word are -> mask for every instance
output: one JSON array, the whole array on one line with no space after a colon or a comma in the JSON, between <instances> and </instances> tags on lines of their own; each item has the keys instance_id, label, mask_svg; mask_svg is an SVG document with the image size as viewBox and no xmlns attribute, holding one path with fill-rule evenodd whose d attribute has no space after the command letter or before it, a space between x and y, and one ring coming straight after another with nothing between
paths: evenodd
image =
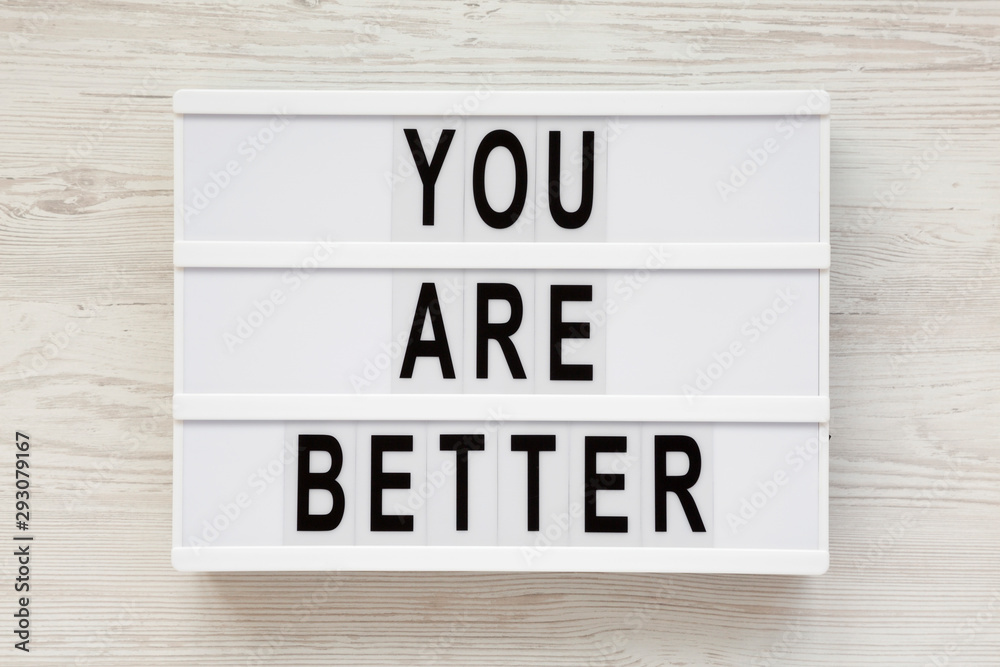
<instances>
[{"instance_id":1,"label":"word are","mask_svg":"<svg viewBox=\"0 0 1000 667\"><path fill-rule=\"evenodd\" d=\"M489 378L488 350L490 340L497 342L513 379L518 380L528 378L512 338L520 328L524 314L523 300L517 286L507 283L477 283L476 288L476 377L482 379ZM421 357L435 358L438 362L442 377L446 379L456 379L456 374L436 288L434 282L424 282L421 286L403 359L400 378L412 378L417 359ZM562 361L563 340L590 338L590 322L563 322L562 306L566 302L590 302L593 297L593 287L588 284L556 284L550 286L549 333L548 340L550 347L549 379L560 381L593 381L593 364L567 364ZM509 309L509 316L503 322L490 322L490 301L504 301ZM433 337L425 340L421 337L429 317Z\"/></svg>"}]
</instances>

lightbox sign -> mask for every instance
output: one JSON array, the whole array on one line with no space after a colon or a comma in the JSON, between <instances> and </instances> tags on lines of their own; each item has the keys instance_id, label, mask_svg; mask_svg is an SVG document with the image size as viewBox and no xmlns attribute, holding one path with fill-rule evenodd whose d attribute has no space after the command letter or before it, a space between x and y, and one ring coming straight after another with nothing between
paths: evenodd
<instances>
[{"instance_id":1,"label":"lightbox sign","mask_svg":"<svg viewBox=\"0 0 1000 667\"><path fill-rule=\"evenodd\" d=\"M466 93L181 91L175 95L175 487L173 564L181 570L418 570L822 573L828 565L829 100L824 92L502 92L483 89Z\"/></svg>"}]
</instances>

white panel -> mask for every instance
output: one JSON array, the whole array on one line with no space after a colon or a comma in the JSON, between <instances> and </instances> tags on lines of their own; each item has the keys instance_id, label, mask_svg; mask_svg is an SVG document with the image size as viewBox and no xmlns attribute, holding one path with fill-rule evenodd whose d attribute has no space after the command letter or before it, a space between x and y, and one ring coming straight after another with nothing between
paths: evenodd
<instances>
[{"instance_id":1,"label":"white panel","mask_svg":"<svg viewBox=\"0 0 1000 667\"><path fill-rule=\"evenodd\" d=\"M393 129L392 193L392 241L462 241L464 221L465 134L463 124L437 117L395 117ZM424 222L425 187L405 130L415 130L420 140L429 181L433 172L437 169L433 190L433 217ZM440 154L440 167L437 159L441 144L442 134L446 130L453 132L446 150Z\"/></svg>"},{"instance_id":2,"label":"white panel","mask_svg":"<svg viewBox=\"0 0 1000 667\"><path fill-rule=\"evenodd\" d=\"M184 279L184 390L191 392L254 393L388 393L390 387L392 278L388 272L361 271L307 271L251 269L186 269Z\"/></svg>"},{"instance_id":3,"label":"white panel","mask_svg":"<svg viewBox=\"0 0 1000 667\"><path fill-rule=\"evenodd\" d=\"M463 317L465 284L462 271L393 271L392 276L393 285L392 306L393 313L392 388L393 393L462 393L464 360L463 344L465 323ZM407 350L411 328L418 315L417 308L422 290L426 296L432 295L431 288L424 288L425 284L432 285L447 346L447 353L442 356L416 356L418 350L414 348L412 364L407 363ZM427 308L421 308L419 341L441 341L434 328L435 316L431 313L433 306L428 302ZM404 365L409 377L403 377Z\"/></svg>"},{"instance_id":4,"label":"white panel","mask_svg":"<svg viewBox=\"0 0 1000 667\"><path fill-rule=\"evenodd\" d=\"M561 272L539 272L535 274L536 286L536 322L535 331L536 369L535 392L540 393L575 394L581 393L604 394L606 388L607 300L607 281L605 272L565 271ZM558 314L559 321L571 327L571 336L562 340L559 346L562 366L590 366L589 372L585 368L563 370L572 378L588 373L591 379L552 379L551 357L555 348L552 344L552 323L551 298L553 285L570 286L571 292L560 291L560 296L565 298ZM590 288L589 300L581 300L586 294L577 294L579 287ZM587 326L587 337L583 337L584 329L581 323Z\"/></svg>"},{"instance_id":5,"label":"white panel","mask_svg":"<svg viewBox=\"0 0 1000 667\"><path fill-rule=\"evenodd\" d=\"M465 275L465 331L464 340L465 362L465 388L467 393L531 393L535 385L535 281L533 271L505 271L485 272L467 271ZM504 345L497 339L488 339L483 357L477 351L479 330L485 335L490 331L486 324L499 325L510 323L511 330L517 324L515 308L519 297L521 306L520 323L509 338L503 337ZM483 362L485 377L480 377L479 362ZM479 310L482 306L486 317L480 322Z\"/></svg>"},{"instance_id":6,"label":"white panel","mask_svg":"<svg viewBox=\"0 0 1000 667\"><path fill-rule=\"evenodd\" d=\"M790 549L819 549L819 462L826 444L818 442L818 427L814 424L718 424L715 428L715 495L716 548Z\"/></svg>"},{"instance_id":7,"label":"white panel","mask_svg":"<svg viewBox=\"0 0 1000 667\"><path fill-rule=\"evenodd\" d=\"M537 241L556 242L598 242L606 239L607 198L608 118L541 117L537 119L536 224L535 237ZM583 225L577 228L566 228L557 224L552 215L548 197L550 178L550 135L553 131L559 133L559 175L554 181L558 183L562 209L567 213L580 212L580 207L584 186L584 170L587 163L592 164L593 177L590 213ZM590 157L584 153L584 132L593 132L594 150Z\"/></svg>"},{"instance_id":8,"label":"white panel","mask_svg":"<svg viewBox=\"0 0 1000 667\"><path fill-rule=\"evenodd\" d=\"M426 545L427 533L427 500L431 492L426 482L427 457L426 444L426 425L403 422L383 423L360 423L357 428L357 465L356 469L357 511L355 528L357 544L380 545ZM385 451L382 456L381 472L392 476L388 483L406 488L384 488L381 493L382 510L380 516L387 517L386 524L408 528L400 517L412 517L412 530L373 530L372 484L373 462L373 436L396 436L400 439L391 446L405 447L409 451Z\"/></svg>"},{"instance_id":9,"label":"white panel","mask_svg":"<svg viewBox=\"0 0 1000 667\"><path fill-rule=\"evenodd\" d=\"M571 506L569 499L569 425L555 423L534 424L505 424L500 427L498 462L498 516L500 545L524 545L523 553L527 567L536 564L555 547L568 545L570 524L574 517L582 516L583 508L582 503ZM537 525L534 530L529 523L529 509L534 507L529 498L529 462L534 456L523 447L538 449ZM512 440L518 436L541 436L554 439L554 450L548 451L553 442L517 442L521 450L512 452Z\"/></svg>"},{"instance_id":10,"label":"white panel","mask_svg":"<svg viewBox=\"0 0 1000 667\"><path fill-rule=\"evenodd\" d=\"M819 277L817 271L724 271L608 272L608 293L611 303L607 337L608 394L730 395L817 395L819 359Z\"/></svg>"},{"instance_id":11,"label":"white panel","mask_svg":"<svg viewBox=\"0 0 1000 667\"><path fill-rule=\"evenodd\" d=\"M466 116L446 112L469 99L465 93L186 92L174 99L179 116L176 131L175 265L177 270L175 419L175 445L174 564L181 569L284 569L821 572L828 566L827 488L828 218L828 118L798 112L828 113L828 97L820 92L676 94L658 93L490 93ZM488 133L509 130L524 153L523 210L510 227L494 230L481 219L473 186L477 152ZM333 493L318 486L307 493L313 519L343 508L343 520L333 529L299 530L299 436L334 436L344 458ZM444 379L437 359L417 358L412 379L400 377L421 283L435 283L455 377ZM521 322L511 340L526 378L514 380L498 341L487 342L488 378L477 378L477 329L510 318L510 306L496 299L479 323L478 284L512 284L521 301ZM594 201L588 222L577 230L557 226L549 202L549 134L560 131L560 198L566 210L582 202L582 133L594 132ZM563 323L588 323L590 337L559 342L564 364L593 365L592 381L551 379L551 285L591 285L588 301L567 300L559 310ZM433 226L424 225L424 190L406 134L413 129L432 162L443 128L456 130L434 189ZM500 145L484 164L487 206L501 211L516 197L512 153ZM468 480L459 481L459 456L440 442L481 433L485 450L468 452ZM662 482L691 474L690 442L696 442L701 474L688 491ZM384 530L373 530L373 471L380 467L386 488L378 493ZM533 457L511 447L528 435L556 448ZM588 476L604 487L589 495L604 532L587 525ZM626 451L598 453L588 470L586 443L609 444L625 443ZM304 463L319 476L339 459L320 451ZM373 459L372 443L383 435L405 448ZM680 450L657 457L657 436ZM531 458L539 461L537 490L529 483ZM419 339L436 335L427 320Z\"/></svg>"},{"instance_id":12,"label":"white panel","mask_svg":"<svg viewBox=\"0 0 1000 667\"><path fill-rule=\"evenodd\" d=\"M243 546L277 544L288 544L339 545L355 543L354 522L363 520L357 535L358 544L423 544L424 529L430 545L523 545L525 557L533 561L553 547L567 544L601 546L636 545L635 533L641 533L642 546L760 549L816 549L819 536L819 463L822 457L816 424L609 424L506 423L499 417L482 422L400 423L294 422L189 422L184 429L183 544L190 546ZM342 525L330 532L312 533L295 530L298 434L334 435L342 447L345 461L339 478L347 509ZM667 532L656 532L653 446L656 435L686 435L696 440L701 456L701 475L690 491L707 532L695 533L676 493L667 494ZM584 437L626 435L627 453L597 455L596 472L626 475L626 490L598 491L598 514L629 516L629 534L584 534ZM371 437L374 433L413 435L413 452L384 454L383 471L410 474L410 490L384 490L384 514L414 514L414 533L370 533ZM469 530L456 532L456 455L440 450L440 434L483 434L485 451L469 453ZM557 450L539 453L539 530L528 531L528 454L510 449L514 435L553 436ZM690 467L686 455L668 454L666 473L671 476L684 475ZM330 509L330 495L312 499L314 513ZM313 472L329 469L329 458L313 455Z\"/></svg>"},{"instance_id":13,"label":"white panel","mask_svg":"<svg viewBox=\"0 0 1000 667\"><path fill-rule=\"evenodd\" d=\"M727 271L607 272L607 299L601 299L599 287L593 293L600 306L591 311L578 304L564 304L567 321L574 311L593 312L592 339L576 353L600 361L600 345L606 345L607 363L595 363L595 392L603 383L599 375L606 372L608 394L737 395L818 395L818 272L806 271ZM402 363L409 308L406 297L395 298L398 324L394 336L389 323L391 271L302 272L258 269L188 269L185 282L186 359L185 388L188 392L275 393L388 393L391 367ZM457 272L442 273L440 298L454 299L444 309L457 380L462 366L466 391L496 393L529 392L548 377L548 364L534 356L549 335L549 318L536 320L534 272L466 272L464 302L457 297ZM527 378L515 380L496 340L488 341L489 378L477 379L476 346L477 285L481 283L514 284L523 305L522 322L512 339ZM417 360L414 374L423 378L411 391L448 391L434 359ZM490 322L503 323L511 314L504 300L491 301ZM454 336L450 329L464 307L462 333ZM398 285L419 290L418 279L399 279ZM575 272L553 274L561 280ZM607 313L607 327L597 326Z\"/></svg>"},{"instance_id":14,"label":"white panel","mask_svg":"<svg viewBox=\"0 0 1000 667\"><path fill-rule=\"evenodd\" d=\"M392 118L284 116L279 108L273 116L187 116L184 122L184 237L191 240L304 241L388 241L390 237L392 148Z\"/></svg>"},{"instance_id":15,"label":"white panel","mask_svg":"<svg viewBox=\"0 0 1000 667\"><path fill-rule=\"evenodd\" d=\"M608 187L608 241L682 241L819 241L820 142L818 117L791 120L783 117L734 117L624 118L624 128L609 142Z\"/></svg>"},{"instance_id":16,"label":"white panel","mask_svg":"<svg viewBox=\"0 0 1000 667\"><path fill-rule=\"evenodd\" d=\"M428 545L497 545L497 452L498 430L486 423L451 423L430 423L427 427L427 480L430 491L428 501ZM462 469L458 452L452 450L442 451L442 446L455 447L455 436L460 436L461 446L470 449L466 453L465 492L467 500L464 513L459 511L458 494ZM459 514L464 514L464 525L459 523ZM481 445L482 451L476 450Z\"/></svg>"},{"instance_id":17,"label":"white panel","mask_svg":"<svg viewBox=\"0 0 1000 667\"><path fill-rule=\"evenodd\" d=\"M287 422L284 434L285 448L295 454L285 469L284 484L284 544L315 545L349 545L354 543L355 537L354 527L357 513L356 462L356 425L352 422ZM334 512L340 515L339 525L331 529L320 531L300 530L297 519L298 509L298 487L300 478L299 435L320 435L333 437L340 448L342 458L341 469L335 480L343 493L342 514L338 511L332 491L316 489L309 492L309 514L323 514ZM314 473L331 472L333 463L331 455L324 452L313 452L309 461L309 471Z\"/></svg>"},{"instance_id":18,"label":"white panel","mask_svg":"<svg viewBox=\"0 0 1000 667\"><path fill-rule=\"evenodd\" d=\"M573 517L570 532L571 546L639 546L642 542L640 508L641 474L640 427L636 424L623 423L619 424L580 423L570 426L570 505L583 507L582 515ZM594 497L596 503L591 526L587 521L587 489L588 481L597 487ZM586 450L589 439L598 450L593 460L595 475L588 475ZM624 450L611 453L600 451L605 447L617 447L621 445ZM618 526L610 524L621 524L627 531L617 533ZM625 488L615 488L620 481ZM605 441L608 437L623 440Z\"/></svg>"},{"instance_id":19,"label":"white panel","mask_svg":"<svg viewBox=\"0 0 1000 667\"><path fill-rule=\"evenodd\" d=\"M183 504L181 544L205 551L209 547L232 546L274 546L282 543L282 502L284 469L293 459L293 452L283 449L283 424L279 422L187 422L183 427Z\"/></svg>"},{"instance_id":20,"label":"white panel","mask_svg":"<svg viewBox=\"0 0 1000 667\"><path fill-rule=\"evenodd\" d=\"M524 242L533 240L535 224L536 119L532 117L504 117L500 118L470 118L465 121L466 136L465 143L465 239L471 241L501 241ZM523 152L527 171L524 196L524 204L519 216L506 218L498 225L508 225L504 228L493 228L484 222L477 208L474 197L473 179L475 159L485 137L495 131L509 132L514 135ZM503 147L497 147L487 155L485 170L485 194L492 211L505 212L511 207L515 192L515 176L514 161L511 151Z\"/></svg>"},{"instance_id":21,"label":"white panel","mask_svg":"<svg viewBox=\"0 0 1000 667\"><path fill-rule=\"evenodd\" d=\"M714 540L713 486L715 481L713 447L713 426L708 424L678 423L642 424L641 464L642 486L641 510L643 546L660 547L712 547ZM662 532L657 524L657 503L661 502L656 493L656 436L685 436L693 440L700 462L700 473L689 487L684 482L690 505L690 518L677 491L666 493L665 508L666 530ZM670 451L690 446L690 443L668 442L665 463L665 476L683 478L691 473L691 459L685 451ZM702 533L696 528L704 528Z\"/></svg>"}]
</instances>

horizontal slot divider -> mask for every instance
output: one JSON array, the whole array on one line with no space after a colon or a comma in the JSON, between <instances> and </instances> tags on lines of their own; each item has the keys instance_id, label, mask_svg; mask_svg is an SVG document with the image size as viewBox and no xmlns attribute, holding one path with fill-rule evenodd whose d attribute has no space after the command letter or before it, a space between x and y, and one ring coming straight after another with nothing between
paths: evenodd
<instances>
[{"instance_id":1,"label":"horizontal slot divider","mask_svg":"<svg viewBox=\"0 0 1000 667\"><path fill-rule=\"evenodd\" d=\"M480 395L398 394L367 395L275 394L204 394L182 393L174 395L174 418L178 420L257 420L280 421L320 420L371 421L482 421L492 424L521 421L580 421L580 415L585 413L587 421L636 422L722 422L823 423L829 420L829 398L825 396L690 396L620 395L512 395L484 394Z\"/></svg>"},{"instance_id":2,"label":"horizontal slot divider","mask_svg":"<svg viewBox=\"0 0 1000 667\"><path fill-rule=\"evenodd\" d=\"M228 241L177 241L174 246L175 267L250 268L301 268L410 269L510 269L515 270L534 269L625 270L732 269L828 269L830 265L830 245L826 243L601 243L367 242L250 242Z\"/></svg>"}]
</instances>

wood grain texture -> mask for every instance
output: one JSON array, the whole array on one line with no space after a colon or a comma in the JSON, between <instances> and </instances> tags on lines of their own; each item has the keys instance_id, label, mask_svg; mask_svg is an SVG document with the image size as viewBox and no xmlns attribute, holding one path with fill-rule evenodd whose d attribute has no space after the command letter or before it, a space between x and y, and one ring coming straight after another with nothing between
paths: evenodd
<instances>
[{"instance_id":1,"label":"wood grain texture","mask_svg":"<svg viewBox=\"0 0 1000 667\"><path fill-rule=\"evenodd\" d=\"M3 440L19 429L31 435L36 500L32 654L26 660L8 644L13 592L1 582L0 664L278 664L694 665L1000 665L1000 44L1000 1L788 2L380 2L311 0L198 2L7 0L0 7L0 367ZM831 571L823 577L465 574L179 574L170 567L172 334L172 94L177 88L422 89L483 85L502 88L740 89L825 88L833 97L832 154ZM71 323L80 330L50 358L38 363L46 339ZM878 197L896 182L904 189L892 202ZM918 179L905 171L914 159L925 159ZM0 579L9 582L14 564L5 556ZM11 486L3 483L0 507L10 508ZM948 148L926 156L943 132Z\"/></svg>"}]
</instances>

